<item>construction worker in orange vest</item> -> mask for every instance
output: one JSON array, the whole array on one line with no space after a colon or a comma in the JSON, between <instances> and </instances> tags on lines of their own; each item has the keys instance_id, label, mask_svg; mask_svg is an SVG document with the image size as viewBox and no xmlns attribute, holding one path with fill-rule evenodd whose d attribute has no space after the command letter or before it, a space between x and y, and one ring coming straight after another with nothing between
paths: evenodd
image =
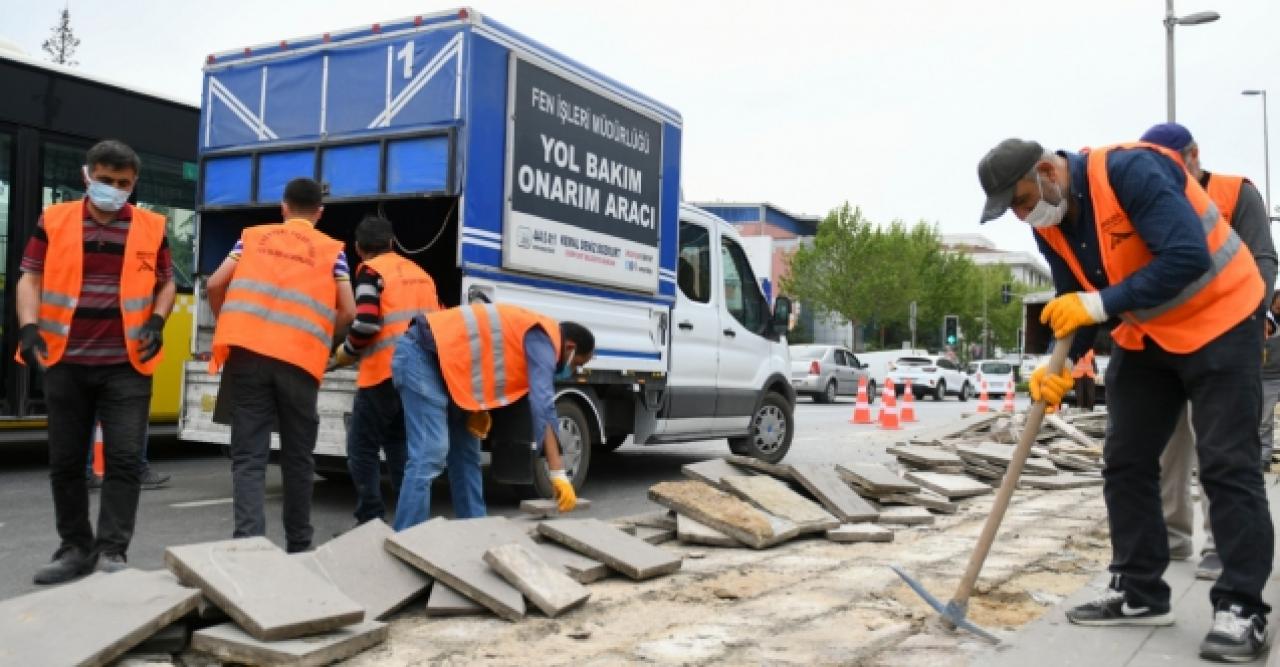
<instances>
[{"instance_id":1,"label":"construction worker in orange vest","mask_svg":"<svg viewBox=\"0 0 1280 667\"><path fill-rule=\"evenodd\" d=\"M297 178L285 185L281 210L285 222L247 227L227 258L207 282L209 303L216 318L210 373L224 372L220 392L230 392L234 538L265 535L265 475L274 424L279 423L280 459L284 490L283 514L287 550L292 553L310 549L313 534L310 513L314 468L313 454L319 421L316 401L336 329L343 329L353 320L355 308L343 244L314 229L323 212L321 185L309 178Z\"/></svg>"},{"instance_id":2,"label":"construction worker in orange vest","mask_svg":"<svg viewBox=\"0 0 1280 667\"><path fill-rule=\"evenodd\" d=\"M1075 363L1072 373L1075 389L1077 407L1083 410L1092 410L1094 406L1097 368L1094 352L1090 347Z\"/></svg>"},{"instance_id":3,"label":"construction worker in orange vest","mask_svg":"<svg viewBox=\"0 0 1280 667\"><path fill-rule=\"evenodd\" d=\"M126 553L133 534L139 497L143 448L149 416L153 374L160 361L164 326L176 294L172 261L165 235L166 217L127 203L140 175L141 161L132 149L119 141L105 140L89 149L82 172L87 193L84 199L46 207L26 247L16 290L20 343L16 359L30 370L44 371L43 387L47 410L51 486L60 544L50 563L37 570L35 584L62 583L95 569L111 573L126 568ZM96 538L90 523L85 467L95 428L95 413L102 425L105 465Z\"/></svg>"},{"instance_id":4,"label":"construction worker in orange vest","mask_svg":"<svg viewBox=\"0 0 1280 667\"><path fill-rule=\"evenodd\" d=\"M1252 255L1267 286L1274 284L1277 267L1277 260L1265 204L1257 188L1245 177L1206 172L1202 169L1198 145L1188 129L1177 123L1163 123L1152 126L1143 135L1141 140L1157 144L1176 152L1193 178L1203 187ZM1193 556L1194 510L1190 487L1192 472L1197 465L1195 451L1196 444L1189 410L1185 410L1161 458L1161 491L1165 520L1169 538L1171 559L1186 560ZM1211 513L1207 494L1201 495L1206 537L1195 576L1214 581L1222 571L1222 564L1209 523ZM1263 407L1262 422L1271 417ZM1264 459L1269 458L1269 453L1264 452Z\"/></svg>"},{"instance_id":5,"label":"construction worker in orange vest","mask_svg":"<svg viewBox=\"0 0 1280 667\"><path fill-rule=\"evenodd\" d=\"M383 217L370 216L361 221L355 231L356 249L362 260L353 277L356 315L345 341L337 350L330 364L330 369L358 363L357 390L353 404L347 441L347 465L357 491L356 519L358 523L384 518L385 510L381 492L379 450L385 454L393 493L398 495L403 478L406 456L404 416L401 400L392 380L392 357L395 345L407 329L414 316L438 310L439 306L434 280L415 263L393 251L394 236L392 223Z\"/></svg>"},{"instance_id":6,"label":"construction worker in orange vest","mask_svg":"<svg viewBox=\"0 0 1280 667\"><path fill-rule=\"evenodd\" d=\"M576 493L560 456L554 382L567 379L594 356L595 340L589 329L572 322L559 322L516 305L481 303L442 310L414 319L408 332L397 342L391 369L405 409L408 457L394 524L397 532L419 524L430 518L430 485L447 464L454 501L454 513L459 519L485 516L480 464L480 440L489 430L488 411L509 406L527 395L534 430L528 436L545 454L550 486L562 512L571 511L576 504Z\"/></svg>"},{"instance_id":7,"label":"construction worker in orange vest","mask_svg":"<svg viewBox=\"0 0 1280 667\"><path fill-rule=\"evenodd\" d=\"M1110 421L1104 447L1104 487L1113 549L1110 588L1100 599L1068 610L1067 618L1076 625L1099 626L1173 624L1169 588L1161 578L1170 558L1159 493L1159 460L1184 405L1190 399L1199 444L1203 485L1212 502L1212 522L1225 569L1209 593L1215 613L1212 627L1199 648L1202 659L1246 662L1265 651L1267 603L1260 597L1271 572L1273 533L1258 457L1259 374L1263 328L1259 306L1265 289L1255 261L1204 190L1184 168L1176 152L1144 142L1096 148L1083 153L1049 152L1033 141L1005 139L978 162L979 179L987 198L981 221L995 219L1009 209L1030 225L1052 272L1058 296L1045 306L1041 318L1059 339L1076 332L1075 359L1091 344L1090 328L1116 320L1111 335L1115 344L1106 379ZM1044 367L1035 370L1028 385L1035 400L1058 404L1073 382L1069 369L1050 375Z\"/></svg>"}]
</instances>

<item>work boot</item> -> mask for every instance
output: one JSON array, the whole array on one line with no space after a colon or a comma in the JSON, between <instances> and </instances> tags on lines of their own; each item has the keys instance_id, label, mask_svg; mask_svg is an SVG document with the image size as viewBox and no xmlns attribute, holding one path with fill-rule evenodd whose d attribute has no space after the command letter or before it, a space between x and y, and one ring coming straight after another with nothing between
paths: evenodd
<instances>
[{"instance_id":1,"label":"work boot","mask_svg":"<svg viewBox=\"0 0 1280 667\"><path fill-rule=\"evenodd\" d=\"M100 571L106 573L114 573L128 568L126 557L122 554L110 553L104 553L100 556L97 568Z\"/></svg>"},{"instance_id":2,"label":"work boot","mask_svg":"<svg viewBox=\"0 0 1280 667\"><path fill-rule=\"evenodd\" d=\"M51 562L41 567L37 572L33 580L35 584L44 585L63 583L89 573L93 570L97 559L95 555L86 552L74 546L63 546L56 551Z\"/></svg>"},{"instance_id":3,"label":"work boot","mask_svg":"<svg viewBox=\"0 0 1280 667\"><path fill-rule=\"evenodd\" d=\"M1216 581L1221 575L1223 568L1223 564L1219 555L1212 551L1205 554L1197 567L1195 575L1197 579L1212 581Z\"/></svg>"},{"instance_id":4,"label":"work boot","mask_svg":"<svg viewBox=\"0 0 1280 667\"><path fill-rule=\"evenodd\" d=\"M1200 655L1202 659L1224 662L1249 662L1261 657L1267 642L1266 622L1260 614L1245 615L1240 604L1220 603L1220 609L1215 613L1213 627L1200 645Z\"/></svg>"},{"instance_id":5,"label":"work boot","mask_svg":"<svg viewBox=\"0 0 1280 667\"><path fill-rule=\"evenodd\" d=\"M142 489L147 490L152 490L161 488L167 485L170 479L170 475L164 475L160 474L148 467L142 474L139 481Z\"/></svg>"},{"instance_id":6,"label":"work boot","mask_svg":"<svg viewBox=\"0 0 1280 667\"><path fill-rule=\"evenodd\" d=\"M1148 606L1136 607L1130 605L1126 598L1126 594L1119 587L1119 576L1115 576L1105 594L1097 600L1073 608L1067 611L1066 616L1071 623L1083 626L1165 626L1172 625L1175 619L1168 604L1161 607Z\"/></svg>"}]
</instances>

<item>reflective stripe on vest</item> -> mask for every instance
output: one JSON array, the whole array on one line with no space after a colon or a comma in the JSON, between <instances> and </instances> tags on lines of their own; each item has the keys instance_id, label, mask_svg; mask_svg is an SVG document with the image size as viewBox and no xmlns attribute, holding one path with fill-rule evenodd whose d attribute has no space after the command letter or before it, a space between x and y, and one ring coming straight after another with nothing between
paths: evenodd
<instances>
[{"instance_id":1,"label":"reflective stripe on vest","mask_svg":"<svg viewBox=\"0 0 1280 667\"><path fill-rule=\"evenodd\" d=\"M385 252L365 261L364 266L378 275L382 286L379 295L381 327L368 346L362 349L356 383L359 388L373 387L392 378L393 348L408 329L413 317L440 310L435 285L431 277L415 263L393 252Z\"/></svg>"},{"instance_id":2,"label":"reflective stripe on vest","mask_svg":"<svg viewBox=\"0 0 1280 667\"><path fill-rule=\"evenodd\" d=\"M1137 322L1143 322L1156 318L1185 303L1192 298L1204 288L1224 270L1242 246L1242 240L1232 229L1227 239L1211 256L1210 268L1204 273L1189 284L1169 301L1151 308L1135 310L1123 315L1126 319L1131 318Z\"/></svg>"},{"instance_id":3,"label":"reflective stripe on vest","mask_svg":"<svg viewBox=\"0 0 1280 667\"><path fill-rule=\"evenodd\" d=\"M489 323L488 329L493 348L491 366L473 363L471 379L472 389L475 396L484 396L484 371L491 368L494 378L494 393L497 398L499 407L508 404L504 398L506 391L506 371L505 346L501 344L503 340L501 317L495 304L491 304L482 304ZM465 307L462 311L463 320L470 343L471 356L473 360L482 358L482 343L480 335L480 327L475 311Z\"/></svg>"},{"instance_id":4,"label":"reflective stripe on vest","mask_svg":"<svg viewBox=\"0 0 1280 667\"><path fill-rule=\"evenodd\" d=\"M442 375L453 402L465 410L483 410L508 405L526 395L529 390L528 366L524 348L525 335L534 327L543 328L558 354L560 347L559 324L554 320L520 307L506 304L475 304L436 312L428 315L426 319L436 343Z\"/></svg>"},{"instance_id":5,"label":"reflective stripe on vest","mask_svg":"<svg viewBox=\"0 0 1280 667\"><path fill-rule=\"evenodd\" d=\"M304 293L257 280L245 279L235 279L230 282L228 290L228 302L233 300L232 292L242 290L264 295L279 300L297 304L314 311L316 315L326 320L332 320L336 314L334 309Z\"/></svg>"},{"instance_id":6,"label":"reflective stripe on vest","mask_svg":"<svg viewBox=\"0 0 1280 667\"><path fill-rule=\"evenodd\" d=\"M44 303L67 308L74 309L78 300L76 296L46 290L41 292L41 301Z\"/></svg>"},{"instance_id":7,"label":"reflective stripe on vest","mask_svg":"<svg viewBox=\"0 0 1280 667\"><path fill-rule=\"evenodd\" d=\"M240 301L228 301L222 308L223 312L238 312L251 314L261 318L266 321L297 329L314 337L321 343L327 346L331 343L331 338L322 327L301 317L278 312L257 304Z\"/></svg>"}]
</instances>

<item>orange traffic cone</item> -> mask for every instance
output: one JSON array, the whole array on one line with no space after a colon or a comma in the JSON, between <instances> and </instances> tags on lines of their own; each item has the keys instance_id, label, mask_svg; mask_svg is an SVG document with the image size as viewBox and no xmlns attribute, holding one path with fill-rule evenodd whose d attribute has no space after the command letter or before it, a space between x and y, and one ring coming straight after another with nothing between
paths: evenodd
<instances>
[{"instance_id":1,"label":"orange traffic cone","mask_svg":"<svg viewBox=\"0 0 1280 667\"><path fill-rule=\"evenodd\" d=\"M102 431L100 423L95 423L93 451L93 461L92 466L93 474L100 478L105 474L104 445Z\"/></svg>"},{"instance_id":2,"label":"orange traffic cone","mask_svg":"<svg viewBox=\"0 0 1280 667\"><path fill-rule=\"evenodd\" d=\"M1008 391L1005 391L1002 409L1003 412L1011 413L1015 413L1015 404L1014 402L1016 390L1012 384L1009 387Z\"/></svg>"},{"instance_id":3,"label":"orange traffic cone","mask_svg":"<svg viewBox=\"0 0 1280 667\"><path fill-rule=\"evenodd\" d=\"M868 384L866 376L859 377L859 384L855 406L851 417L848 423L857 424L870 424L874 423L871 415L868 392Z\"/></svg>"},{"instance_id":4,"label":"orange traffic cone","mask_svg":"<svg viewBox=\"0 0 1280 667\"><path fill-rule=\"evenodd\" d=\"M886 430L896 430L901 429L893 382L891 378L886 377L885 385L883 393L883 403L879 413L879 428Z\"/></svg>"},{"instance_id":5,"label":"orange traffic cone","mask_svg":"<svg viewBox=\"0 0 1280 667\"><path fill-rule=\"evenodd\" d=\"M908 381L904 385L903 403L900 417L902 422L918 422L914 409L914 397L912 389L912 383Z\"/></svg>"},{"instance_id":6,"label":"orange traffic cone","mask_svg":"<svg viewBox=\"0 0 1280 667\"><path fill-rule=\"evenodd\" d=\"M980 390L979 403L977 409L977 413L987 413L991 412L988 403L988 398L987 383L984 378L980 384L981 389Z\"/></svg>"}]
</instances>

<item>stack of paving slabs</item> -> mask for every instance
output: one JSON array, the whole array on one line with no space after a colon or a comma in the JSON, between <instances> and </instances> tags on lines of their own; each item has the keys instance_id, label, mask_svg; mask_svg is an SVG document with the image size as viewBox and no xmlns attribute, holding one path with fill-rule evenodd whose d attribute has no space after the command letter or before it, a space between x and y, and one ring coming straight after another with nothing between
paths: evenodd
<instances>
[{"instance_id":1,"label":"stack of paving slabs","mask_svg":"<svg viewBox=\"0 0 1280 667\"><path fill-rule=\"evenodd\" d=\"M340 564L372 536L376 549L375 527L354 536L351 541L307 564L305 559L288 555L265 538L257 537L166 548L165 564L186 585L194 586L234 621L195 632L191 647L213 654L223 660L253 664L324 664L346 658L386 639L387 625L367 618L365 608L314 568L345 567ZM368 585L367 599L376 601L380 608L398 606L400 601L388 601L387 589ZM386 561L359 572L342 573L344 586L374 572L383 573ZM410 579L414 595L424 589L420 579ZM401 597L398 589L390 597Z\"/></svg>"},{"instance_id":2,"label":"stack of paving slabs","mask_svg":"<svg viewBox=\"0 0 1280 667\"><path fill-rule=\"evenodd\" d=\"M649 489L649 499L678 513L677 530L678 538L680 532L679 522L682 517L692 520L752 548L763 549L786 541L800 534L800 528L793 522L771 514L734 495L720 490L702 481L660 482Z\"/></svg>"},{"instance_id":3,"label":"stack of paving slabs","mask_svg":"<svg viewBox=\"0 0 1280 667\"><path fill-rule=\"evenodd\" d=\"M875 519L882 522L885 506L902 505L924 508L938 513L953 514L958 511L958 505L946 497L923 488L915 482L900 477L886 466L878 464L842 464L836 467L840 474L858 494L873 500L882 506L880 515ZM959 460L955 455L939 448L918 446L901 446L916 450L935 450L940 456L951 457L937 460ZM943 470L951 469L948 464Z\"/></svg>"},{"instance_id":4,"label":"stack of paving slabs","mask_svg":"<svg viewBox=\"0 0 1280 667\"><path fill-rule=\"evenodd\" d=\"M945 473L959 473L964 471L964 461L953 452L941 447L914 445L898 445L887 448L886 452L897 458L904 465L911 469Z\"/></svg>"},{"instance_id":5,"label":"stack of paving slabs","mask_svg":"<svg viewBox=\"0 0 1280 667\"><path fill-rule=\"evenodd\" d=\"M1024 487L1052 490L1069 489L1100 485L1102 480L1095 470L1085 474L1075 474L1058 469L1048 448L1035 448L1025 464L1019 484ZM972 445L958 446L956 452L966 461L967 471L982 480L988 474L996 475L988 481L994 485L998 485L1012 459L1014 448L996 443L980 443ZM974 470L990 470L995 472L978 474Z\"/></svg>"}]
</instances>

